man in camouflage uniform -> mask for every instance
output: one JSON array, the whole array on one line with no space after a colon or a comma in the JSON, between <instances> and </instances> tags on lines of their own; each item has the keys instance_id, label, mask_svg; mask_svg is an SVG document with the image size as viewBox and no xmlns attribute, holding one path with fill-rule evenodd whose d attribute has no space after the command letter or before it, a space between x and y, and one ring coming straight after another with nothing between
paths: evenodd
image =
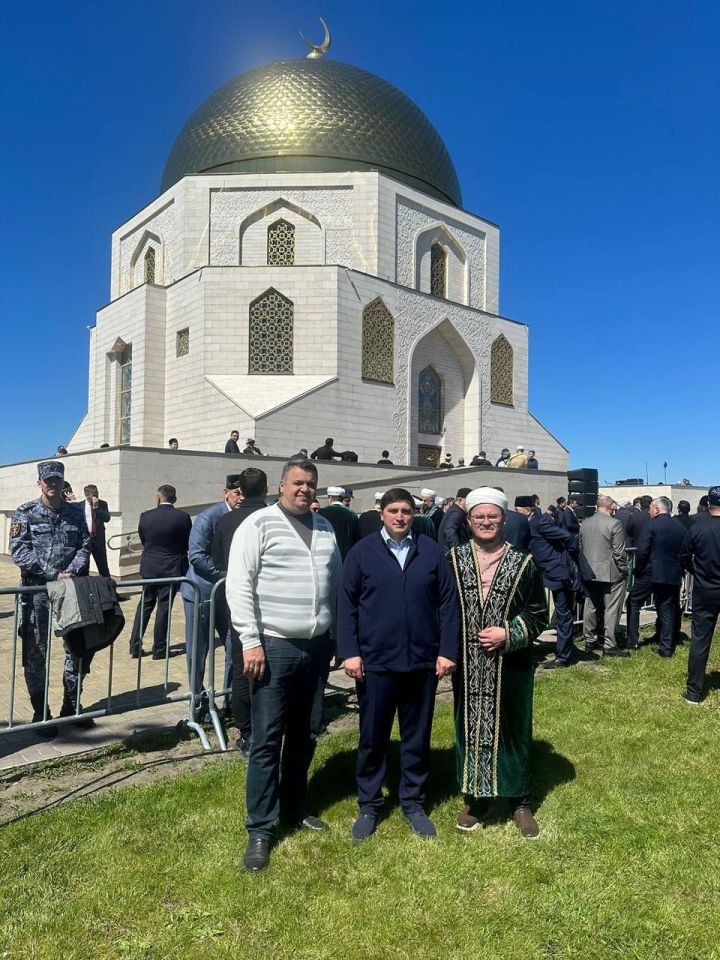
<instances>
[{"instance_id":1,"label":"man in camouflage uniform","mask_svg":"<svg viewBox=\"0 0 720 960\"><path fill-rule=\"evenodd\" d=\"M40 497L18 507L12 519L10 529L10 548L12 560L21 569L21 583L25 586L45 585L48 581L76 577L89 564L90 540L82 506L68 502L63 495L64 467L61 462L49 461L38 464ZM33 723L52 717L45 701L46 656L51 612L50 602L45 591L22 596L20 635L22 639L22 660L25 678L33 710ZM74 715L80 677L80 661L66 647L63 677L64 696L60 716ZM84 656L82 663L83 675L88 672L92 654ZM57 728L40 728L42 735L55 736ZM92 719L80 723L85 726L92 726Z\"/></svg>"}]
</instances>

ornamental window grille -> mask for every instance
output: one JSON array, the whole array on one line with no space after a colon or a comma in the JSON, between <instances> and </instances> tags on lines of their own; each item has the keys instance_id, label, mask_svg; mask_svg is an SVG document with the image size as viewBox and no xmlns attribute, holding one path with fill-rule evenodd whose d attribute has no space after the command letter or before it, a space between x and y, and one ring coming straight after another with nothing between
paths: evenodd
<instances>
[{"instance_id":1,"label":"ornamental window grille","mask_svg":"<svg viewBox=\"0 0 720 960\"><path fill-rule=\"evenodd\" d=\"M418 432L425 434L440 434L442 418L442 389L441 378L432 366L428 365L418 374Z\"/></svg>"},{"instance_id":2,"label":"ornamental window grille","mask_svg":"<svg viewBox=\"0 0 720 960\"><path fill-rule=\"evenodd\" d=\"M176 357L181 357L189 354L189 345L190 341L189 332L189 327L176 331Z\"/></svg>"},{"instance_id":3,"label":"ornamental window grille","mask_svg":"<svg viewBox=\"0 0 720 960\"><path fill-rule=\"evenodd\" d=\"M295 226L284 219L280 219L268 227L267 242L267 265L272 266L280 266L295 265Z\"/></svg>"},{"instance_id":4,"label":"ornamental window grille","mask_svg":"<svg viewBox=\"0 0 720 960\"><path fill-rule=\"evenodd\" d=\"M447 297L447 251L440 243L436 242L432 244L430 252L430 291L432 295L443 298Z\"/></svg>"},{"instance_id":5,"label":"ornamental window grille","mask_svg":"<svg viewBox=\"0 0 720 960\"><path fill-rule=\"evenodd\" d=\"M362 321L362 379L389 384L394 383L394 321L390 312L379 297L363 308Z\"/></svg>"},{"instance_id":6,"label":"ornamental window grille","mask_svg":"<svg viewBox=\"0 0 720 960\"><path fill-rule=\"evenodd\" d=\"M131 435L131 404L132 382L132 345L127 345L119 356L119 406L118 439L119 444L129 444Z\"/></svg>"},{"instance_id":7,"label":"ornamental window grille","mask_svg":"<svg viewBox=\"0 0 720 960\"><path fill-rule=\"evenodd\" d=\"M276 290L272 288L250 304L249 319L249 374L293 374L293 342L294 308L293 303Z\"/></svg>"},{"instance_id":8,"label":"ornamental window grille","mask_svg":"<svg viewBox=\"0 0 720 960\"><path fill-rule=\"evenodd\" d=\"M156 268L156 252L154 247L149 247L146 252L144 258L144 283L155 284Z\"/></svg>"},{"instance_id":9,"label":"ornamental window grille","mask_svg":"<svg viewBox=\"0 0 720 960\"><path fill-rule=\"evenodd\" d=\"M512 406L514 401L513 394L513 349L505 337L501 335L492 343L491 350L490 375L490 386L491 402L505 405Z\"/></svg>"}]
</instances>

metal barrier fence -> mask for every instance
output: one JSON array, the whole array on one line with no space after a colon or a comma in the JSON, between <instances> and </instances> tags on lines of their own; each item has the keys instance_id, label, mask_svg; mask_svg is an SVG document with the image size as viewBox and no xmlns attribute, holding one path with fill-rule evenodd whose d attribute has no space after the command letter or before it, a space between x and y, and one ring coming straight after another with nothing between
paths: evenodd
<instances>
[{"instance_id":1,"label":"metal barrier fence","mask_svg":"<svg viewBox=\"0 0 720 960\"><path fill-rule=\"evenodd\" d=\"M34 604L33 598L48 593L45 586L0 587L0 597L7 596L13 597L12 631L10 647L8 713L6 725L0 725L0 736L23 731L71 724L95 718L126 713L139 708L147 709L173 703L188 702L188 714L183 723L197 735L204 750L212 749L206 733L198 720L201 698L196 682L197 670L187 671L187 687L180 692L171 692L169 688L169 662L171 651L171 640L173 601L181 585L187 585L193 594L190 603L192 614L190 661L195 665L197 658L201 612L200 590L196 583L184 577L123 581L118 584L121 593L140 588L140 636L145 632L145 605L146 589L170 586L168 620L165 639L165 663L161 697L148 697L148 689L143 687L142 655L137 658L134 705L112 703L117 694L114 688L114 647L124 632L108 647L107 689L104 706L80 712L80 700L82 683L87 673L82 657L76 658L78 679L74 699L73 713L60 717L48 717L48 709L55 620L51 605L48 598L47 634L40 638L38 626L33 626L37 656L44 658L44 682L42 719L16 722L14 714L17 699L18 655L18 644L21 621L27 631L28 610L21 611L22 605ZM225 749L225 740L219 718L212 718L220 745ZM126 628L131 626L126 620Z\"/></svg>"},{"instance_id":2,"label":"metal barrier fence","mask_svg":"<svg viewBox=\"0 0 720 960\"><path fill-rule=\"evenodd\" d=\"M688 617L692 615L692 600L693 578L690 573L686 573L683 578L680 590L680 607L682 614ZM628 572L626 578L626 599L634 583L634 570L636 549L628 546L625 550L628 561ZM574 611L574 627L583 625L584 598L581 591L577 594ZM655 610L654 598L652 593L640 609L644 611L651 612ZM546 595L548 599L549 609L553 611L552 596L551 591L546 589Z\"/></svg>"}]
</instances>

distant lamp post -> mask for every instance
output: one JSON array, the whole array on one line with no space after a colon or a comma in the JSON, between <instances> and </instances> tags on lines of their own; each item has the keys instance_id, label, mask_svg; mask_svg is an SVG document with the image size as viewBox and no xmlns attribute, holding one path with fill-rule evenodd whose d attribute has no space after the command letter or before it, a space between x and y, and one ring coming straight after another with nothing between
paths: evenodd
<instances>
[{"instance_id":1,"label":"distant lamp post","mask_svg":"<svg viewBox=\"0 0 720 960\"><path fill-rule=\"evenodd\" d=\"M666 486L667 482L667 470L668 462L664 460L663 464L664 474L664 483Z\"/></svg>"}]
</instances>

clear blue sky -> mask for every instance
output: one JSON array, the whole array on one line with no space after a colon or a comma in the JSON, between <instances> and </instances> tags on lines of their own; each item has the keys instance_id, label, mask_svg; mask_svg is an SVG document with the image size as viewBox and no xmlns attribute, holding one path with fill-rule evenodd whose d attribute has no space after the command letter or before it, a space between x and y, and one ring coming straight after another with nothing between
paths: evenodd
<instances>
[{"instance_id":1,"label":"clear blue sky","mask_svg":"<svg viewBox=\"0 0 720 960\"><path fill-rule=\"evenodd\" d=\"M271 60L305 55L297 30L320 39L318 12L326 18L334 35L330 56L376 73L403 89L433 119L455 160L467 208L501 225L501 313L530 325L530 407L570 449L572 466L598 466L601 480L644 475L646 459L651 482L662 478L662 460L669 461L668 478L720 483L716 425L718 368L720 173L720 3L659 0L619 2L504 0L449 4L322 0L250 4L237 0L35 0L4 0L0 6L0 82L3 88L1 285L4 360L0 383L4 427L0 439L0 463L46 455L68 439L86 410L88 325L109 297L110 232L156 196L166 155L188 114L213 90L236 73Z\"/></svg>"}]
</instances>

